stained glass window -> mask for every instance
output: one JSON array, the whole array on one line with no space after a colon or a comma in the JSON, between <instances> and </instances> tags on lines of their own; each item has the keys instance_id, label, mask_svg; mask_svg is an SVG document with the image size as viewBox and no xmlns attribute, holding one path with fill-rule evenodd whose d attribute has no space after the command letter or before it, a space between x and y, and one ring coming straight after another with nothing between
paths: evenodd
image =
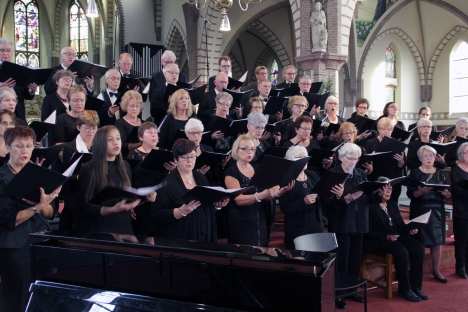
<instances>
[{"instance_id":1,"label":"stained glass window","mask_svg":"<svg viewBox=\"0 0 468 312\"><path fill-rule=\"evenodd\" d=\"M76 3L72 2L70 9L70 46L75 49L78 58L88 60L88 22L86 18L85 14L81 7Z\"/></svg>"},{"instance_id":2,"label":"stained glass window","mask_svg":"<svg viewBox=\"0 0 468 312\"><path fill-rule=\"evenodd\" d=\"M270 79L273 86L275 86L278 82L278 65L276 60L274 60L271 66L270 71L271 75L271 79Z\"/></svg>"},{"instance_id":3,"label":"stained glass window","mask_svg":"<svg viewBox=\"0 0 468 312\"><path fill-rule=\"evenodd\" d=\"M396 73L395 66L396 60L395 53L393 48L390 44L386 49L385 56L385 77L388 78L396 78Z\"/></svg>"},{"instance_id":4,"label":"stained glass window","mask_svg":"<svg viewBox=\"0 0 468 312\"><path fill-rule=\"evenodd\" d=\"M16 1L14 5L15 27L15 48L16 54L15 59L17 64L30 67L36 68L40 67L39 60L39 14L36 0L24 0L20 1Z\"/></svg>"}]
</instances>

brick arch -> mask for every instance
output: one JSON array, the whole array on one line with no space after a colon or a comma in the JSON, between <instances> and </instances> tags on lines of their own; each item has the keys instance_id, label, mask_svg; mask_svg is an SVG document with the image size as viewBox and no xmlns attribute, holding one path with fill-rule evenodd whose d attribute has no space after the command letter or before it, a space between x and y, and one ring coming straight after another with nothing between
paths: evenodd
<instances>
[{"instance_id":1,"label":"brick arch","mask_svg":"<svg viewBox=\"0 0 468 312\"><path fill-rule=\"evenodd\" d=\"M263 62L266 56L272 51L270 47L266 47L259 56L255 64L255 68L258 66L263 65L267 67L268 68ZM250 80L247 80L247 82L252 81L256 81L255 70L256 69L254 69L251 74L251 76Z\"/></svg>"},{"instance_id":2,"label":"brick arch","mask_svg":"<svg viewBox=\"0 0 468 312\"><path fill-rule=\"evenodd\" d=\"M243 75L243 72L241 67L235 56L231 53L228 55L231 59L232 71L233 76L235 77L239 77Z\"/></svg>"},{"instance_id":3,"label":"brick arch","mask_svg":"<svg viewBox=\"0 0 468 312\"><path fill-rule=\"evenodd\" d=\"M187 41L185 33L182 27L178 21L174 19L169 27L169 31L166 37L166 41L165 46L168 49L172 50L175 54L177 59L181 58L182 51L184 47L187 52ZM187 57L188 59L188 54Z\"/></svg>"},{"instance_id":4,"label":"brick arch","mask_svg":"<svg viewBox=\"0 0 468 312\"><path fill-rule=\"evenodd\" d=\"M430 61L428 65L428 84L432 86L433 75L435 68L437 62L440 55L445 47L452 38L459 32L467 32L468 34L468 28L463 26L456 26L449 32L447 34L441 41L434 52Z\"/></svg>"},{"instance_id":5,"label":"brick arch","mask_svg":"<svg viewBox=\"0 0 468 312\"><path fill-rule=\"evenodd\" d=\"M224 55L228 54L236 42L243 33L249 28L253 27L259 31L265 38L277 55L280 62L283 67L292 63L292 62L280 40L267 26L258 20L262 16L267 14L271 12L288 6L288 2L284 1L271 6L261 11L253 16L237 30L235 34L231 38L229 42L226 46L222 54Z\"/></svg>"}]
</instances>

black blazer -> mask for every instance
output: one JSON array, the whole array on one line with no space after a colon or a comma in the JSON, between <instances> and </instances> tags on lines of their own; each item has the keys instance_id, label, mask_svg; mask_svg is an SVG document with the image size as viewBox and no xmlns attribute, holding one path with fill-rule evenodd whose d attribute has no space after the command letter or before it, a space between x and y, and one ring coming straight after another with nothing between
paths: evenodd
<instances>
[{"instance_id":1,"label":"black blazer","mask_svg":"<svg viewBox=\"0 0 468 312\"><path fill-rule=\"evenodd\" d=\"M216 93L214 89L209 91L204 94L197 113L197 118L201 120L204 125L206 125L209 120L210 115L214 114L216 107L216 103L215 99L216 97Z\"/></svg>"},{"instance_id":2,"label":"black blazer","mask_svg":"<svg viewBox=\"0 0 468 312\"><path fill-rule=\"evenodd\" d=\"M451 172L450 176L451 184L451 190L453 198L452 197L453 207L453 214L454 218L458 218L468 220L468 209L466 209L466 204L468 201L468 192L465 190L453 184L459 180L468 179L468 173L461 169L459 165L454 165L456 166L451 167Z\"/></svg>"},{"instance_id":3,"label":"black blazer","mask_svg":"<svg viewBox=\"0 0 468 312\"><path fill-rule=\"evenodd\" d=\"M121 92L129 90L127 86L123 85L122 86L122 81L121 79L121 83L119 86L119 92ZM140 89L139 92L142 97L142 101L145 102L147 101L148 94L143 94L142 91L144 90ZM127 78L139 78L139 76L135 75L131 70L129 74L126 74ZM123 77L122 73L119 68L119 71L121 75L121 77Z\"/></svg>"},{"instance_id":4,"label":"black blazer","mask_svg":"<svg viewBox=\"0 0 468 312\"><path fill-rule=\"evenodd\" d=\"M150 94L150 113L153 118L156 125L159 126L166 115L169 104L168 102L164 101L164 95L166 90L166 86L165 84L159 88L151 93Z\"/></svg>"},{"instance_id":5,"label":"black blazer","mask_svg":"<svg viewBox=\"0 0 468 312\"><path fill-rule=\"evenodd\" d=\"M57 90L57 85L53 80L52 78L55 73L59 70L65 69L60 64L59 66L53 67L53 71L52 72L48 78L44 86L44 89L46 93L46 95L54 94ZM88 95L93 95L93 92L88 90L86 86L86 84L82 78L76 78L75 80L76 84L78 84L82 85L85 89Z\"/></svg>"},{"instance_id":6,"label":"black blazer","mask_svg":"<svg viewBox=\"0 0 468 312\"><path fill-rule=\"evenodd\" d=\"M100 121L100 126L113 125L115 125L116 119L115 115L113 116L109 116L108 110L112 105L111 99L110 98L107 92L107 89L105 89L100 92L100 93L103 97L105 103L101 106L101 110L98 113ZM121 114L120 117L124 117Z\"/></svg>"},{"instance_id":7,"label":"black blazer","mask_svg":"<svg viewBox=\"0 0 468 312\"><path fill-rule=\"evenodd\" d=\"M161 70L157 72L152 76L149 94L151 100L152 93L156 91L158 89L166 85L166 80L164 74L162 70ZM186 77L184 73L180 72L178 81L183 82L187 82Z\"/></svg>"}]
</instances>

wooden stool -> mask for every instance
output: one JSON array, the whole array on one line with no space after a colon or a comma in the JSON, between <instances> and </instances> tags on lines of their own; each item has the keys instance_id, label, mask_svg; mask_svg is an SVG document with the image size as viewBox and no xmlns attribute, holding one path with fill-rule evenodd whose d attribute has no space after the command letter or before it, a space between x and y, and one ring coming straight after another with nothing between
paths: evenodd
<instances>
[{"instance_id":1,"label":"wooden stool","mask_svg":"<svg viewBox=\"0 0 468 312\"><path fill-rule=\"evenodd\" d=\"M366 279L366 272L367 268L378 267L385 266L385 284L381 284L370 280L367 281L371 285L380 288L385 290L385 296L388 300L392 298L392 283L394 278L393 275L393 258L392 254L388 253L387 254L378 252L374 253L370 253L362 252L361 273L361 277ZM370 263L366 263L368 259L374 261Z\"/></svg>"}]
</instances>

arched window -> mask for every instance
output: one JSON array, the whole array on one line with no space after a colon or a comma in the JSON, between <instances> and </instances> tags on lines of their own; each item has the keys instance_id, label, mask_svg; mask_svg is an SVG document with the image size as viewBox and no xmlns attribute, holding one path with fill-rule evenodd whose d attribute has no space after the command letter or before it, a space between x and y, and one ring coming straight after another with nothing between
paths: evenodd
<instances>
[{"instance_id":1,"label":"arched window","mask_svg":"<svg viewBox=\"0 0 468 312\"><path fill-rule=\"evenodd\" d=\"M39 12L36 0L23 0L14 2L15 32L15 60L17 64L34 68L38 68L40 66L39 61L39 44L40 40L39 35Z\"/></svg>"},{"instance_id":2,"label":"arched window","mask_svg":"<svg viewBox=\"0 0 468 312\"><path fill-rule=\"evenodd\" d=\"M70 16L70 46L75 49L78 58L88 60L88 22L84 13L81 7L77 3L73 2L72 3L69 10Z\"/></svg>"},{"instance_id":3,"label":"arched window","mask_svg":"<svg viewBox=\"0 0 468 312\"><path fill-rule=\"evenodd\" d=\"M270 79L273 86L275 86L278 82L278 65L276 60L273 60L272 64L269 71L271 73L271 77Z\"/></svg>"},{"instance_id":4,"label":"arched window","mask_svg":"<svg viewBox=\"0 0 468 312\"><path fill-rule=\"evenodd\" d=\"M461 42L451 56L451 78L452 76L451 85L451 90L450 113L466 113L466 109L468 101L468 42Z\"/></svg>"},{"instance_id":5,"label":"arched window","mask_svg":"<svg viewBox=\"0 0 468 312\"><path fill-rule=\"evenodd\" d=\"M391 44L387 46L385 53L385 78L389 78L386 85L385 90L385 103L391 102L395 101L395 90L398 84L396 83L396 59L395 52ZM395 78L395 81L391 81L394 80Z\"/></svg>"}]
</instances>

